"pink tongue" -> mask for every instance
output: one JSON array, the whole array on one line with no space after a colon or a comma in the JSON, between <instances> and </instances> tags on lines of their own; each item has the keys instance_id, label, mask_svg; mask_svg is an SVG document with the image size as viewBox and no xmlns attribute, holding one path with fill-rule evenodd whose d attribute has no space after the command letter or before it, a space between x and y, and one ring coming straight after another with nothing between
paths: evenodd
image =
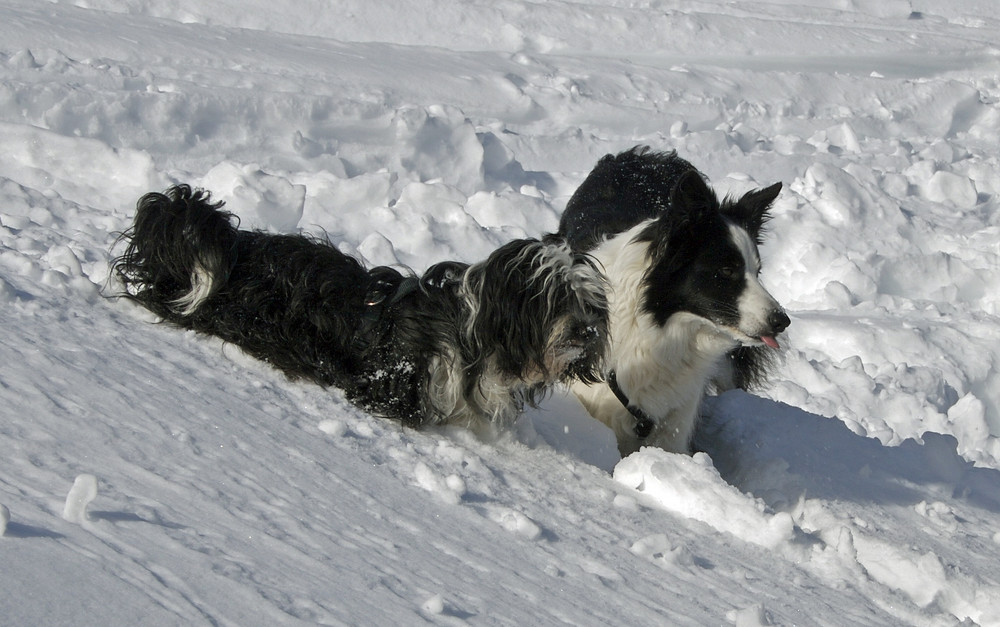
<instances>
[{"instance_id":1,"label":"pink tongue","mask_svg":"<svg viewBox=\"0 0 1000 627\"><path fill-rule=\"evenodd\" d=\"M763 343L769 347L774 349L778 349L779 345L775 338L771 336L761 336L760 339Z\"/></svg>"}]
</instances>

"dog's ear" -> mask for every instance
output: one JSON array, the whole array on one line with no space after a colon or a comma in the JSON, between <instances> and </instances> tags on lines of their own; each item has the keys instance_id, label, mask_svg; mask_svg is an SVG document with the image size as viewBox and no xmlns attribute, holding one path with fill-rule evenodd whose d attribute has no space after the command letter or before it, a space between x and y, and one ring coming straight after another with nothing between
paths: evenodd
<instances>
[{"instance_id":1,"label":"dog's ear","mask_svg":"<svg viewBox=\"0 0 1000 627\"><path fill-rule=\"evenodd\" d=\"M660 218L661 238L668 239L672 236L685 233L699 223L700 219L707 216L716 215L719 208L719 202L716 195L699 172L692 169L681 175L671 193L669 204Z\"/></svg>"},{"instance_id":2,"label":"dog's ear","mask_svg":"<svg viewBox=\"0 0 1000 627\"><path fill-rule=\"evenodd\" d=\"M671 213L680 213L697 214L710 209L717 209L718 203L716 195L699 172L695 170L687 170L679 179L671 194L670 207Z\"/></svg>"},{"instance_id":3,"label":"dog's ear","mask_svg":"<svg viewBox=\"0 0 1000 627\"><path fill-rule=\"evenodd\" d=\"M670 193L669 201L653 224L651 224L638 238L650 242L649 254L669 266L678 264L684 257L692 242L698 239L696 235L706 221L719 220L719 202L716 195L699 172L692 168L681 175Z\"/></svg>"},{"instance_id":4,"label":"dog's ear","mask_svg":"<svg viewBox=\"0 0 1000 627\"><path fill-rule=\"evenodd\" d=\"M728 199L723 203L722 212L741 226L760 244L763 227L770 217L769 210L771 205L777 197L783 185L779 182L765 188L750 191L735 201Z\"/></svg>"},{"instance_id":5,"label":"dog's ear","mask_svg":"<svg viewBox=\"0 0 1000 627\"><path fill-rule=\"evenodd\" d=\"M484 261L470 267L465 278L465 287L471 299L473 315L467 326L463 358L477 370L485 365L484 358L490 357L501 374L509 378L520 377L529 365L543 363L550 322L548 318L549 302L544 291L549 276L540 271L542 264L540 256L545 247L542 243L532 240L515 240L497 249ZM476 382L477 377L469 377L470 386Z\"/></svg>"}]
</instances>

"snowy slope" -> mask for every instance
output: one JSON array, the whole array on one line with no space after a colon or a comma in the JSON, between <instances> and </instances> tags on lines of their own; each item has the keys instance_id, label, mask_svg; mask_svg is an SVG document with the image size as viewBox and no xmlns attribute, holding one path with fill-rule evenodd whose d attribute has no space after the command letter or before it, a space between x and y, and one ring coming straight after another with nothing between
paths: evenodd
<instances>
[{"instance_id":1,"label":"snowy slope","mask_svg":"<svg viewBox=\"0 0 1000 627\"><path fill-rule=\"evenodd\" d=\"M602 625L1000 625L1000 88L1000 25L992 0L880 0L446 2L101 0L55 3L9 0L0 7L0 481L0 625L553 624ZM138 195L180 181L212 188L247 225L284 232L324 232L341 248L373 264L400 263L418 270L443 259L477 260L503 241L553 231L567 198L600 156L642 143L679 150L725 193L783 181L764 255L764 281L793 315L780 366L767 390L709 398L694 458L647 449L619 461L611 434L560 392L491 443L459 430L413 432L355 410L335 391L290 381L229 345L167 327L128 303L102 298L115 234L127 227Z\"/></svg>"}]
</instances>

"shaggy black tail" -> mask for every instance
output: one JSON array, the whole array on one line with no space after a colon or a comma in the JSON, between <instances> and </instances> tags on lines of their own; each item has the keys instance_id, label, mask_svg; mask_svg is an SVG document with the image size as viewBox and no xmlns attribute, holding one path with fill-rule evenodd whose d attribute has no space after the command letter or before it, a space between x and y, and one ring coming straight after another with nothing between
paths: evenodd
<instances>
[{"instance_id":1,"label":"shaggy black tail","mask_svg":"<svg viewBox=\"0 0 1000 627\"><path fill-rule=\"evenodd\" d=\"M163 318L176 321L193 313L201 302L213 294L226 280L233 262L237 240L237 230L231 213L222 210L223 202L212 203L209 192L193 189L187 185L177 185L162 193L148 193L139 200L133 226L121 236L120 241L128 242L124 253L114 261L113 269L125 289L124 296L133 299Z\"/></svg>"}]
</instances>

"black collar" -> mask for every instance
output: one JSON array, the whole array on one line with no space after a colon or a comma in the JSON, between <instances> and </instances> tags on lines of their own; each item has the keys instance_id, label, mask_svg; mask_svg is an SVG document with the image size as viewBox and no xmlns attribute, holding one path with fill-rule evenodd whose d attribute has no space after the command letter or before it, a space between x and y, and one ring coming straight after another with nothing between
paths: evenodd
<instances>
[{"instance_id":1,"label":"black collar","mask_svg":"<svg viewBox=\"0 0 1000 627\"><path fill-rule=\"evenodd\" d=\"M607 379L607 383L616 397L632 416L636 418L636 423L633 430L636 436L641 440L647 438L655 427L655 421L639 407L631 404L627 396L618 384L615 371L612 370L608 375Z\"/></svg>"}]
</instances>

